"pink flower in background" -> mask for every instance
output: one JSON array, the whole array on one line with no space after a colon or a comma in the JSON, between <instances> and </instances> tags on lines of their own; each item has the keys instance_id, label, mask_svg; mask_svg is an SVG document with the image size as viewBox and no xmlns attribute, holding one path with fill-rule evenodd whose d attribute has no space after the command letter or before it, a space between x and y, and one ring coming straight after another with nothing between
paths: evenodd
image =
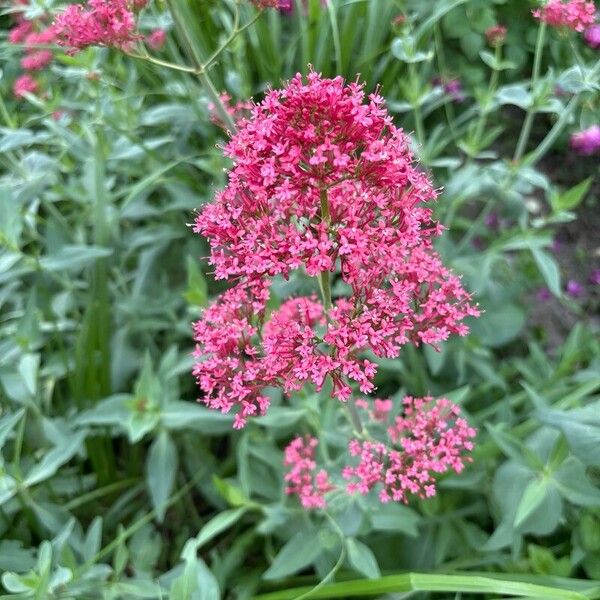
<instances>
[{"instance_id":1,"label":"pink flower in background","mask_svg":"<svg viewBox=\"0 0 600 600\"><path fill-rule=\"evenodd\" d=\"M19 99L24 97L26 93L34 94L38 91L39 87L37 82L29 75L25 74L16 79L13 85L13 92L16 98Z\"/></svg>"},{"instance_id":2,"label":"pink flower in background","mask_svg":"<svg viewBox=\"0 0 600 600\"><path fill-rule=\"evenodd\" d=\"M257 8L261 9L272 8L289 8L291 0L250 0L252 4L254 4Z\"/></svg>"},{"instance_id":3,"label":"pink flower in background","mask_svg":"<svg viewBox=\"0 0 600 600\"><path fill-rule=\"evenodd\" d=\"M41 70L50 64L53 59L53 52L46 50L31 51L21 59L21 67L26 70L35 71Z\"/></svg>"},{"instance_id":4,"label":"pink flower in background","mask_svg":"<svg viewBox=\"0 0 600 600\"><path fill-rule=\"evenodd\" d=\"M464 91L463 90L461 81L458 79L452 79L443 84L444 91L452 98L452 100L458 103L462 103L465 99Z\"/></svg>"},{"instance_id":5,"label":"pink flower in background","mask_svg":"<svg viewBox=\"0 0 600 600\"><path fill-rule=\"evenodd\" d=\"M600 285L600 269L595 269L590 276L589 280L591 284L596 285Z\"/></svg>"},{"instance_id":6,"label":"pink flower in background","mask_svg":"<svg viewBox=\"0 0 600 600\"><path fill-rule=\"evenodd\" d=\"M486 38L488 43L491 47L496 47L502 45L506 41L507 28L501 25L497 24L488 28L485 33Z\"/></svg>"},{"instance_id":7,"label":"pink flower in background","mask_svg":"<svg viewBox=\"0 0 600 600\"><path fill-rule=\"evenodd\" d=\"M583 0L549 0L545 5L538 9L531 11L534 17L554 27L565 27L581 33L588 26L593 24L595 20L595 6L593 1Z\"/></svg>"},{"instance_id":8,"label":"pink flower in background","mask_svg":"<svg viewBox=\"0 0 600 600\"><path fill-rule=\"evenodd\" d=\"M325 470L316 471L317 467L315 459L315 449L318 444L317 439L309 436L295 438L284 450L284 466L290 468L285 477L287 485L285 492L289 495L297 495L303 507L309 509L326 507L325 494L335 488L330 482L328 474Z\"/></svg>"},{"instance_id":9,"label":"pink flower in background","mask_svg":"<svg viewBox=\"0 0 600 600\"><path fill-rule=\"evenodd\" d=\"M580 155L592 155L600 150L600 125L594 125L589 128L571 135L570 142L571 148Z\"/></svg>"},{"instance_id":10,"label":"pink flower in background","mask_svg":"<svg viewBox=\"0 0 600 600\"><path fill-rule=\"evenodd\" d=\"M588 46L594 49L600 49L600 24L595 24L590 27L585 31L584 36L584 40Z\"/></svg>"},{"instance_id":11,"label":"pink flower in background","mask_svg":"<svg viewBox=\"0 0 600 600\"><path fill-rule=\"evenodd\" d=\"M12 28L9 33L8 38L9 43L15 44L19 44L24 42L28 34L32 33L33 27L33 23L27 20L23 20L16 25Z\"/></svg>"},{"instance_id":12,"label":"pink flower in background","mask_svg":"<svg viewBox=\"0 0 600 600\"><path fill-rule=\"evenodd\" d=\"M55 26L48 26L39 31L33 31L27 35L24 41L25 45L29 48L34 48L37 46L45 46L55 44L57 33Z\"/></svg>"},{"instance_id":13,"label":"pink flower in background","mask_svg":"<svg viewBox=\"0 0 600 600\"><path fill-rule=\"evenodd\" d=\"M566 287L566 291L568 295L574 298L578 298L582 296L584 289L583 285L579 282L574 280L568 280Z\"/></svg>"},{"instance_id":14,"label":"pink flower in background","mask_svg":"<svg viewBox=\"0 0 600 600\"><path fill-rule=\"evenodd\" d=\"M54 24L57 35L58 43L69 48L74 52L90 46L111 46L127 50L140 37L136 32L136 25L134 16L127 0L90 0L85 8L80 4L71 5L56 17Z\"/></svg>"},{"instance_id":15,"label":"pink flower in background","mask_svg":"<svg viewBox=\"0 0 600 600\"><path fill-rule=\"evenodd\" d=\"M541 302L545 302L551 299L552 298L552 294L549 289L545 288L540 288L536 293L536 299Z\"/></svg>"},{"instance_id":16,"label":"pink flower in background","mask_svg":"<svg viewBox=\"0 0 600 600\"><path fill-rule=\"evenodd\" d=\"M167 39L165 30L161 29L156 29L146 36L145 43L152 49L156 51L161 50L165 44Z\"/></svg>"},{"instance_id":17,"label":"pink flower in background","mask_svg":"<svg viewBox=\"0 0 600 600\"><path fill-rule=\"evenodd\" d=\"M351 440L348 447L350 456L358 459L358 465L344 467L342 475L348 481L347 488L349 493L366 494L375 487L379 487L379 498L382 503L393 501L407 503L410 496L415 495L421 498L431 497L436 493L434 476L451 470L459 474L470 459L463 454L472 450L476 432L460 415L460 408L445 398L435 401L430 397L420 398L404 397L404 414L395 418L394 423L388 428L389 442Z\"/></svg>"},{"instance_id":18,"label":"pink flower in background","mask_svg":"<svg viewBox=\"0 0 600 600\"><path fill-rule=\"evenodd\" d=\"M231 101L231 97L228 93L224 92L218 96L229 115L233 118L234 122L237 122L241 119L249 117L253 104L251 101L238 101L233 105ZM226 130L226 126L221 119L216 109L215 105L211 101L208 105L208 107L211 122Z\"/></svg>"},{"instance_id":19,"label":"pink flower in background","mask_svg":"<svg viewBox=\"0 0 600 600\"><path fill-rule=\"evenodd\" d=\"M445 80L438 76L432 79L432 84L435 86L441 86L445 94L451 97L452 100L458 103L464 102L465 98L464 93L460 79L456 78L448 80Z\"/></svg>"}]
</instances>

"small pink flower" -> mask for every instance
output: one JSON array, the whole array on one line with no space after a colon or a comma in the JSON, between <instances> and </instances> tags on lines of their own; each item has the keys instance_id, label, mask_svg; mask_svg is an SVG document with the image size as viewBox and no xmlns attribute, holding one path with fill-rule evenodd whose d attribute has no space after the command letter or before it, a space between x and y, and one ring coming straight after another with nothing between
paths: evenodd
<instances>
[{"instance_id":1,"label":"small pink flower","mask_svg":"<svg viewBox=\"0 0 600 600\"><path fill-rule=\"evenodd\" d=\"M158 51L162 49L166 42L167 37L165 30L161 29L156 29L149 34L145 39L146 44L153 50Z\"/></svg>"},{"instance_id":2,"label":"small pink flower","mask_svg":"<svg viewBox=\"0 0 600 600\"><path fill-rule=\"evenodd\" d=\"M571 148L580 155L594 155L600 148L600 125L594 125L589 128L571 135L570 142Z\"/></svg>"},{"instance_id":3,"label":"small pink flower","mask_svg":"<svg viewBox=\"0 0 600 600\"><path fill-rule=\"evenodd\" d=\"M574 31L581 32L595 21L595 6L593 1L583 0L549 0L545 5L538 9L531 11L534 17L554 27L565 27Z\"/></svg>"},{"instance_id":4,"label":"small pink flower","mask_svg":"<svg viewBox=\"0 0 600 600\"><path fill-rule=\"evenodd\" d=\"M26 93L35 94L38 90L38 84L30 75L26 74L16 79L13 85L13 92L16 98L19 99L24 97Z\"/></svg>"},{"instance_id":5,"label":"small pink flower","mask_svg":"<svg viewBox=\"0 0 600 600\"><path fill-rule=\"evenodd\" d=\"M595 24L590 27L585 31L584 35L584 39L587 45L594 49L600 49L600 24Z\"/></svg>"},{"instance_id":6,"label":"small pink flower","mask_svg":"<svg viewBox=\"0 0 600 600\"><path fill-rule=\"evenodd\" d=\"M39 50L30 52L21 59L21 67L26 70L33 71L41 70L51 63L53 58L52 52L47 50Z\"/></svg>"},{"instance_id":7,"label":"small pink flower","mask_svg":"<svg viewBox=\"0 0 600 600\"><path fill-rule=\"evenodd\" d=\"M485 34L488 44L492 47L496 47L502 45L505 41L507 32L507 28L501 25L495 25L490 27L486 30Z\"/></svg>"},{"instance_id":8,"label":"small pink flower","mask_svg":"<svg viewBox=\"0 0 600 600\"><path fill-rule=\"evenodd\" d=\"M600 269L595 269L590 276L589 280L591 284L596 285L600 285Z\"/></svg>"}]
</instances>

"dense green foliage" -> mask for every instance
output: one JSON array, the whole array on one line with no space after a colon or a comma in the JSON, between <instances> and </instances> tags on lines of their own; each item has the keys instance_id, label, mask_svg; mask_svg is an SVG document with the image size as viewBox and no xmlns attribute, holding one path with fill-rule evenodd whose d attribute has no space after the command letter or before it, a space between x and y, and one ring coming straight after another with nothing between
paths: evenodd
<instances>
[{"instance_id":1,"label":"dense green foliage","mask_svg":"<svg viewBox=\"0 0 600 600\"><path fill-rule=\"evenodd\" d=\"M255 96L310 64L325 75L361 76L372 90L379 83L397 124L416 134L419 158L443 190L435 211L447 228L438 248L485 311L468 337L449 340L440 350L406 347L400 360L379 361L378 396L443 395L459 403L478 432L472 465L462 474L442 478L436 498L404 505L379 505L373 497L340 499L327 512L308 513L283 492L282 447L294 434L317 430L342 451L338 417L325 393L274 397L269 414L234 433L230 418L198 405L191 370L191 322L223 284L210 278L205 242L189 230L194 211L224 183L223 131L212 123L204 86L196 77L101 47L59 57L44 75L45 95L15 102L9 89L18 73L19 49L1 38L0 165L0 567L5 597L66 598L251 598L295 598L319 585L311 598L360 597L414 591L412 597L463 597L600 598L600 535L600 340L589 316L597 290L578 303L564 295L564 280L550 247L557 228L592 199L596 160L579 160L567 176L543 164L552 155L566 165L568 133L599 121L599 57L575 35L547 30L539 77L530 78L538 28L526 3L476 0L340 0L325 6L314 0L288 16L271 9L229 43L209 72L215 87L238 99ZM166 26L170 37L159 58L183 65L195 55L204 61L230 34L235 4L246 24L256 11L247 3L171 1L185 32L174 28L169 11L158 3L144 14L142 27ZM579 323L559 342L531 318L540 285L552 291L554 305ZM509 28L502 56L486 46L485 31L499 21ZM431 79L461 77L467 98L456 104ZM300 276L275 287L280 300L296 290L318 290L313 281ZM524 118L533 126L517 150ZM493 213L503 226L491 227L487 219ZM404 23L392 23L400 12L408 17ZM3 32L11 19L1 16Z\"/></svg>"}]
</instances>

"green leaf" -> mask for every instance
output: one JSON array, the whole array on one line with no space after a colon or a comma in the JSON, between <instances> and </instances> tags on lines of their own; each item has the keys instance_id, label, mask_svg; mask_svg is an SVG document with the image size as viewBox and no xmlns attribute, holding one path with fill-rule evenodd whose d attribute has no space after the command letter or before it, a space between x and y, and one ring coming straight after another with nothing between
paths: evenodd
<instances>
[{"instance_id":1,"label":"green leaf","mask_svg":"<svg viewBox=\"0 0 600 600\"><path fill-rule=\"evenodd\" d=\"M545 479L536 478L530 482L525 489L516 512L514 524L514 528L519 528L532 514L540 506L544 499L548 488L548 481Z\"/></svg>"},{"instance_id":2,"label":"green leaf","mask_svg":"<svg viewBox=\"0 0 600 600\"><path fill-rule=\"evenodd\" d=\"M241 506L249 504L249 499L244 494L241 489L222 479L215 475L213 475L213 483L219 494L226 502L232 506Z\"/></svg>"},{"instance_id":3,"label":"green leaf","mask_svg":"<svg viewBox=\"0 0 600 600\"><path fill-rule=\"evenodd\" d=\"M559 491L568 501L579 506L600 507L600 489L592 484L587 476L585 466L578 460L574 457L569 457L554 474L553 481Z\"/></svg>"},{"instance_id":4,"label":"green leaf","mask_svg":"<svg viewBox=\"0 0 600 600\"><path fill-rule=\"evenodd\" d=\"M176 400L168 403L161 412L161 418L163 425L169 429L176 430L190 428L207 435L219 435L230 432L232 428L233 419L231 415L221 413L217 411L209 409L192 402Z\"/></svg>"},{"instance_id":5,"label":"green leaf","mask_svg":"<svg viewBox=\"0 0 600 600\"><path fill-rule=\"evenodd\" d=\"M25 409L21 409L14 413L3 416L0 420L0 451L3 446L11 432L19 421L23 416L25 412Z\"/></svg>"},{"instance_id":6,"label":"green leaf","mask_svg":"<svg viewBox=\"0 0 600 600\"><path fill-rule=\"evenodd\" d=\"M247 510L247 506L234 509L226 510L219 513L204 525L194 540L194 547L196 551L209 541L236 523L243 515Z\"/></svg>"},{"instance_id":7,"label":"green leaf","mask_svg":"<svg viewBox=\"0 0 600 600\"><path fill-rule=\"evenodd\" d=\"M531 252L538 268L543 277L548 289L557 297L562 296L560 271L557 263L549 254L535 247L531 247Z\"/></svg>"},{"instance_id":8,"label":"green leaf","mask_svg":"<svg viewBox=\"0 0 600 600\"><path fill-rule=\"evenodd\" d=\"M198 265L198 261L188 255L186 258L187 282L187 289L184 296L188 303L199 306L206 306L208 297L207 284L203 274Z\"/></svg>"},{"instance_id":9,"label":"green leaf","mask_svg":"<svg viewBox=\"0 0 600 600\"><path fill-rule=\"evenodd\" d=\"M381 576L377 561L372 551L364 544L353 538L346 539L346 546L348 554L348 560L353 569L370 579L375 579Z\"/></svg>"},{"instance_id":10,"label":"green leaf","mask_svg":"<svg viewBox=\"0 0 600 600\"><path fill-rule=\"evenodd\" d=\"M166 510L166 502L172 491L177 470L177 450L175 445L169 434L163 429L155 439L150 448L147 459L146 468L146 481L152 502L153 507L156 511L158 521L163 522Z\"/></svg>"},{"instance_id":11,"label":"green leaf","mask_svg":"<svg viewBox=\"0 0 600 600\"><path fill-rule=\"evenodd\" d=\"M73 270L80 269L95 262L96 260L110 256L114 251L110 248L87 245L65 245L56 253L42 257L39 262L42 269L53 272L58 271Z\"/></svg>"},{"instance_id":12,"label":"green leaf","mask_svg":"<svg viewBox=\"0 0 600 600\"><path fill-rule=\"evenodd\" d=\"M267 571L263 575L263 579L280 579L292 574L296 573L307 567L311 564L318 558L322 551L322 547L317 530L313 529L304 529L299 532L286 543L280 551Z\"/></svg>"},{"instance_id":13,"label":"green leaf","mask_svg":"<svg viewBox=\"0 0 600 600\"><path fill-rule=\"evenodd\" d=\"M512 61L500 60L500 61L496 59L495 55L486 50L479 51L479 55L484 62L492 69L498 71L512 69L516 68L516 64Z\"/></svg>"},{"instance_id":14,"label":"green leaf","mask_svg":"<svg viewBox=\"0 0 600 600\"><path fill-rule=\"evenodd\" d=\"M47 479L56 473L61 466L67 462L77 453L82 449L83 442L85 438L85 432L77 432L70 436L59 445L56 446L46 453L40 462L31 469L27 475L24 482L25 486L31 486Z\"/></svg>"},{"instance_id":15,"label":"green leaf","mask_svg":"<svg viewBox=\"0 0 600 600\"><path fill-rule=\"evenodd\" d=\"M556 212L572 210L578 206L581 202L590 188L592 181L592 177L589 177L561 194L551 198L552 207Z\"/></svg>"},{"instance_id":16,"label":"green leaf","mask_svg":"<svg viewBox=\"0 0 600 600\"><path fill-rule=\"evenodd\" d=\"M533 98L524 84L514 84L512 85L508 85L500 88L496 95L496 99L501 105L508 104L515 105L525 110L533 105Z\"/></svg>"},{"instance_id":17,"label":"green leaf","mask_svg":"<svg viewBox=\"0 0 600 600\"><path fill-rule=\"evenodd\" d=\"M542 422L557 428L563 432L573 452L577 456L586 464L593 466L600 465L600 416L600 401L589 405L582 409L576 409L569 411L547 410L537 410L536 415Z\"/></svg>"},{"instance_id":18,"label":"green leaf","mask_svg":"<svg viewBox=\"0 0 600 600\"><path fill-rule=\"evenodd\" d=\"M519 581L520 575L504 573L500 575L486 574L449 574L406 573L399 575L392 575L373 580L365 579L324 585L309 596L314 599L345 598L371 596L407 592L450 592L470 594L484 594L495 597L505 596L553 600L590 600L586 594L555 586L547 585L547 578L528 575L526 581ZM288 589L255 596L253 600L291 600L313 591L312 587L288 588ZM592 588L587 581L587 587Z\"/></svg>"}]
</instances>

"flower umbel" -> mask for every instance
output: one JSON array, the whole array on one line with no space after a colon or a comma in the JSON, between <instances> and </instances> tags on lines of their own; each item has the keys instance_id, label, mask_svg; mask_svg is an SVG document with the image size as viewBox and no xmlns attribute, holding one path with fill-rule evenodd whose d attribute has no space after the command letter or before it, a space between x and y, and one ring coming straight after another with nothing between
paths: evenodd
<instances>
[{"instance_id":1,"label":"flower umbel","mask_svg":"<svg viewBox=\"0 0 600 600\"><path fill-rule=\"evenodd\" d=\"M333 383L332 396L346 402L355 383L364 395L373 392L376 364L362 357L367 350L383 358L396 358L405 343L436 345L453 334L466 335L465 317L479 315L457 277L448 271L432 247L432 240L443 228L431 220L431 209L424 205L437 196L427 176L415 166L406 135L394 126L378 94L366 96L360 83L345 84L342 78L326 79L312 71L305 82L299 74L282 89L269 92L262 103L252 106L250 117L238 120L238 132L224 149L234 162L227 187L199 213L193 230L207 237L211 248L210 262L218 279L240 278L252 286L278 274L287 278L297 268L318 279L337 272L351 293L346 297L318 302L314 297L287 301L267 319L261 304L258 319L251 325L247 317L232 316L239 329L229 355L219 348L217 364L210 361L197 365L196 374L209 406L227 411L245 401L236 426L243 426L248 415L261 413L267 404L259 388L273 384L290 393L310 381L319 391L328 375ZM213 319L222 310L229 314L229 300L227 294L196 323L197 356L215 352L207 346L207 328L219 343L231 335L223 318ZM230 361L232 352L237 358L226 367L235 369L236 377L227 380L222 360ZM213 330L226 327L222 336Z\"/></svg>"},{"instance_id":2,"label":"flower umbel","mask_svg":"<svg viewBox=\"0 0 600 600\"><path fill-rule=\"evenodd\" d=\"M534 17L554 27L565 27L581 33L588 26L593 24L595 20L595 6L593 1L585 0L549 0L545 5L538 9L531 11Z\"/></svg>"}]
</instances>

